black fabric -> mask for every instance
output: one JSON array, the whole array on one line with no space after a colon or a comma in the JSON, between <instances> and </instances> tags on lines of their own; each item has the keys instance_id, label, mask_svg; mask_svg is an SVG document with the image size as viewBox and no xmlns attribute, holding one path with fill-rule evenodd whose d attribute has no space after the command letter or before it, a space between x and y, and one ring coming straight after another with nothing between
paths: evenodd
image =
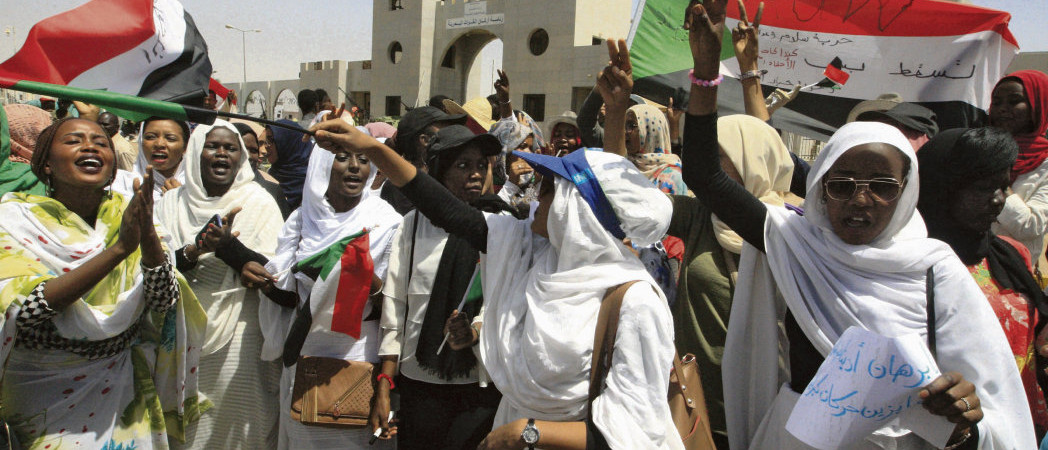
<instances>
[{"instance_id":1,"label":"black fabric","mask_svg":"<svg viewBox=\"0 0 1048 450\"><path fill-rule=\"evenodd\" d=\"M594 88L585 100L578 113L577 118L577 125L580 131L582 143L584 147L603 148L603 129L598 122L597 117L603 101L599 93Z\"/></svg>"},{"instance_id":2,"label":"black fabric","mask_svg":"<svg viewBox=\"0 0 1048 450\"><path fill-rule=\"evenodd\" d=\"M397 188L390 182L386 181L383 185L380 191L380 198L384 200L394 208L398 214L405 215L409 212L415 209L414 204Z\"/></svg>"},{"instance_id":3,"label":"black fabric","mask_svg":"<svg viewBox=\"0 0 1048 450\"><path fill-rule=\"evenodd\" d=\"M806 185L808 174L810 171L810 166L807 162L800 158L795 153L789 152L794 165L794 169L791 181L790 192L799 197L805 198L807 186Z\"/></svg>"},{"instance_id":4,"label":"black fabric","mask_svg":"<svg viewBox=\"0 0 1048 450\"><path fill-rule=\"evenodd\" d=\"M228 244L216 250L215 256L239 273L246 263L252 261L257 262L263 266L268 262L268 258L259 253L247 248L238 238L232 238Z\"/></svg>"},{"instance_id":5,"label":"black fabric","mask_svg":"<svg viewBox=\"0 0 1048 450\"><path fill-rule=\"evenodd\" d=\"M818 352L800 327L791 311L787 311L784 323L789 344L790 386L793 391L799 394L803 394L808 385L815 375L824 360L823 356Z\"/></svg>"},{"instance_id":6,"label":"black fabric","mask_svg":"<svg viewBox=\"0 0 1048 450\"><path fill-rule=\"evenodd\" d=\"M476 357L471 348L454 350L447 344L438 355L437 351L444 339L444 327L446 320L461 301L468 290L479 259L479 252L465 239L450 233L439 262L418 341L415 355L420 367L427 370L441 378L447 380L468 375L476 366ZM486 195L474 202L473 207L489 213L514 212L516 211L495 195ZM465 305L460 312L470 318L477 315L483 303L483 299Z\"/></svg>"},{"instance_id":7,"label":"black fabric","mask_svg":"<svg viewBox=\"0 0 1048 450\"><path fill-rule=\"evenodd\" d=\"M587 418L585 422L586 426L586 450L610 450L610 446L607 442L603 435L593 421L592 418Z\"/></svg>"},{"instance_id":8,"label":"black fabric","mask_svg":"<svg viewBox=\"0 0 1048 450\"><path fill-rule=\"evenodd\" d=\"M682 163L682 172L685 183L692 189L696 197L743 239L764 253L764 228L767 212L766 206L739 184L727 176L720 165L720 161L717 128L717 113L699 116L688 114L685 120Z\"/></svg>"},{"instance_id":9,"label":"black fabric","mask_svg":"<svg viewBox=\"0 0 1048 450\"><path fill-rule=\"evenodd\" d=\"M427 449L475 449L491 431L494 423L494 417L502 396L493 385L482 388L477 383L467 384L432 384L411 379L399 374L396 378L396 389L400 394L400 402L397 447L402 450Z\"/></svg>"},{"instance_id":10,"label":"black fabric","mask_svg":"<svg viewBox=\"0 0 1048 450\"><path fill-rule=\"evenodd\" d=\"M310 300L308 297L303 304L296 308L295 316L287 334L282 355L282 360L284 367L290 367L296 364L301 352L301 349L307 336L312 323Z\"/></svg>"},{"instance_id":11,"label":"black fabric","mask_svg":"<svg viewBox=\"0 0 1048 450\"><path fill-rule=\"evenodd\" d=\"M279 184L270 181L263 178L260 172L257 168L253 168L255 175L255 181L273 197L277 204L282 216L285 221L289 217L293 210L287 202L285 198L282 190Z\"/></svg>"},{"instance_id":12,"label":"black fabric","mask_svg":"<svg viewBox=\"0 0 1048 450\"><path fill-rule=\"evenodd\" d=\"M426 173L419 172L409 183L398 189L416 205L419 211L435 225L451 234L464 238L471 246L481 252L486 252L488 229L483 213L457 198L440 183Z\"/></svg>"},{"instance_id":13,"label":"black fabric","mask_svg":"<svg viewBox=\"0 0 1048 450\"><path fill-rule=\"evenodd\" d=\"M176 269L180 272L185 272L191 270L196 267L197 261L190 262L185 256L184 252L185 247L184 247L175 252L176 265Z\"/></svg>"}]
</instances>

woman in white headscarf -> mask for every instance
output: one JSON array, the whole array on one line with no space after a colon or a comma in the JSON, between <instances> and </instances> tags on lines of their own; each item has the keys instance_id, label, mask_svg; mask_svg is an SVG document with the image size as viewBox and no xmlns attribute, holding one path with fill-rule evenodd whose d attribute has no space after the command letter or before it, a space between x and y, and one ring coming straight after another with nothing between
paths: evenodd
<instances>
[{"instance_id":1,"label":"woman in white headscarf","mask_svg":"<svg viewBox=\"0 0 1048 450\"><path fill-rule=\"evenodd\" d=\"M305 181L302 205L289 218L281 232L276 256L263 267L255 262L248 262L243 271L251 283L259 283L264 296L274 301L264 301L260 307L264 337L263 359L272 360L284 355L280 389L280 449L330 449L367 448L372 429L364 427L358 429L332 428L305 425L291 418L290 411L298 356L314 356L377 363L380 340L379 317L381 283L388 266L390 248L402 217L391 206L368 189L377 172L362 152L312 152ZM331 275L304 270L292 273L292 267L349 237L367 231L357 239L365 239L369 250L372 272L363 275L369 283L367 294L347 300L335 300L340 282L332 283ZM309 308L310 325L302 324L289 336L288 332L296 308ZM337 301L365 301L359 316L342 314L336 306ZM316 279L322 275L327 282ZM295 303L285 301L289 296Z\"/></svg>"},{"instance_id":2,"label":"woman in white headscarf","mask_svg":"<svg viewBox=\"0 0 1048 450\"><path fill-rule=\"evenodd\" d=\"M748 281L736 287L723 364L728 431L731 448L810 448L787 431L785 425L798 398L840 336L852 325L889 337L915 334L938 344L930 347L943 374L917 391L927 412L957 424L948 440L948 448L1035 448L1034 431L1022 384L1003 332L985 298L957 257L945 243L928 238L921 216L915 212L919 189L916 155L901 132L885 124L853 122L838 130L820 154L807 177L806 215L763 203L727 176L719 164L715 82L703 81L718 79L724 3L714 2L706 6L692 2L686 14L695 65L684 139L685 179L698 198L745 241L738 276ZM926 448L929 444L910 430L890 424L851 444L847 448ZM934 320L929 323L928 296L934 296ZM787 342L780 342L780 321L785 323ZM788 359L788 370L780 373L779 358Z\"/></svg>"},{"instance_id":3,"label":"woman in white headscarf","mask_svg":"<svg viewBox=\"0 0 1048 450\"><path fill-rule=\"evenodd\" d=\"M650 245L664 236L670 217L670 202L628 161L620 156L596 152L576 152L564 158L522 153L516 154L547 174L533 219L483 214L458 201L436 181L417 170L395 152L336 120L318 124L317 140L320 147L361 149L370 155L375 164L436 224L465 239L485 253L482 264L485 311L479 346L484 365L503 394L493 430L479 448L520 448L522 442L549 448L586 448L588 438L616 448L683 448L682 440L673 426L665 399L673 356L671 317L666 301L638 259L620 242L627 237L642 245ZM590 365L598 311L607 290L628 281L639 281L625 293L610 371L603 389L587 410Z\"/></svg>"},{"instance_id":4,"label":"woman in white headscarf","mask_svg":"<svg viewBox=\"0 0 1048 450\"><path fill-rule=\"evenodd\" d=\"M284 224L277 203L255 180L242 140L232 124L219 120L213 125L199 125L191 134L184 159L186 183L164 195L158 213L159 220L173 235L178 269L186 275L207 313L208 321L200 369L200 389L216 404L213 411L187 430L187 448L275 448L278 413L277 391L279 372L278 364L260 360L262 337L258 321L258 291L254 289L235 289L240 285L241 269L247 261L266 262L276 249L278 229ZM173 441L172 447L183 448Z\"/></svg>"}]
</instances>

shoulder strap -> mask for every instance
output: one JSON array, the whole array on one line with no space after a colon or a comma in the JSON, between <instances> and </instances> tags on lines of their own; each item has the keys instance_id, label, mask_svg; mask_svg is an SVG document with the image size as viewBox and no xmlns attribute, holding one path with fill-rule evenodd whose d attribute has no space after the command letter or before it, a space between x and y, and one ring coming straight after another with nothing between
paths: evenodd
<instances>
[{"instance_id":1,"label":"shoulder strap","mask_svg":"<svg viewBox=\"0 0 1048 450\"><path fill-rule=\"evenodd\" d=\"M588 400L589 405L599 395L611 365L611 361L618 325L621 307L626 291L638 281L630 281L608 289L601 303L594 339L590 376L590 384Z\"/></svg>"},{"instance_id":2,"label":"shoulder strap","mask_svg":"<svg viewBox=\"0 0 1048 450\"><path fill-rule=\"evenodd\" d=\"M937 360L936 337L935 331L936 317L935 312L934 293L935 283L933 267L929 267L926 273L926 282L927 336L928 346L933 358Z\"/></svg>"},{"instance_id":3,"label":"shoulder strap","mask_svg":"<svg viewBox=\"0 0 1048 450\"><path fill-rule=\"evenodd\" d=\"M405 286L405 297L404 318L402 327L406 327L409 312L408 305L408 292L410 292L410 285L411 277L415 269L414 262L416 238L418 225L421 215L417 209L414 209L415 214L412 222L411 241L409 257L409 262L407 276L407 280ZM401 329L401 336L404 337L404 331Z\"/></svg>"}]
</instances>

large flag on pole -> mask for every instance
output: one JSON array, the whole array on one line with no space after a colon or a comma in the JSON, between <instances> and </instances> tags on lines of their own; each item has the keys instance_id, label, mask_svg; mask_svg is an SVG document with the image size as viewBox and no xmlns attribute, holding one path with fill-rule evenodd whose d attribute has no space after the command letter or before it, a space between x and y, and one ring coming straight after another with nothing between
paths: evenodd
<instances>
[{"instance_id":1,"label":"large flag on pole","mask_svg":"<svg viewBox=\"0 0 1048 450\"><path fill-rule=\"evenodd\" d=\"M211 72L206 45L190 16L177 0L92 0L74 9L45 19L32 27L22 48L11 58L0 64L0 79L31 81L90 89L97 89L160 100L180 102L202 99L207 93Z\"/></svg>"},{"instance_id":2,"label":"large flag on pole","mask_svg":"<svg viewBox=\"0 0 1048 450\"><path fill-rule=\"evenodd\" d=\"M759 32L760 68L768 71L761 79L766 95L776 88L790 89L798 85L806 86L821 81L829 63L838 57L842 62L840 70L849 77L846 86L810 88L772 117L773 126L824 140L844 123L851 108L859 102L890 92L898 93L906 101L919 103L935 111L943 128L969 125L982 120L993 87L1017 53L1019 45L1008 29L1010 14L975 6L932 0L884 0L861 2L814 0L766 1ZM687 72L692 63L686 30L681 29L686 1L672 0L642 0L642 13L629 33L636 94L664 103L671 94L679 105L690 89ZM738 23L739 13L735 1L729 2L722 51L722 73L727 78L719 89L720 114L744 113L741 85L732 79L740 76L731 41L730 30ZM759 0L745 0L748 11L756 12Z\"/></svg>"}]
</instances>

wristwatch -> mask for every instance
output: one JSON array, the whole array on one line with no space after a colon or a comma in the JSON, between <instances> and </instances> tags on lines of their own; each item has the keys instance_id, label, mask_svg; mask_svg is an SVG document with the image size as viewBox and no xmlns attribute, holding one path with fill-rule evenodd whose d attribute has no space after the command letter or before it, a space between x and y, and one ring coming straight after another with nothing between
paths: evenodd
<instances>
[{"instance_id":1,"label":"wristwatch","mask_svg":"<svg viewBox=\"0 0 1048 450\"><path fill-rule=\"evenodd\" d=\"M536 444L538 443L540 436L539 430L535 425L535 419L530 418L521 433L521 438L524 443L527 444L529 450L534 450Z\"/></svg>"}]
</instances>

